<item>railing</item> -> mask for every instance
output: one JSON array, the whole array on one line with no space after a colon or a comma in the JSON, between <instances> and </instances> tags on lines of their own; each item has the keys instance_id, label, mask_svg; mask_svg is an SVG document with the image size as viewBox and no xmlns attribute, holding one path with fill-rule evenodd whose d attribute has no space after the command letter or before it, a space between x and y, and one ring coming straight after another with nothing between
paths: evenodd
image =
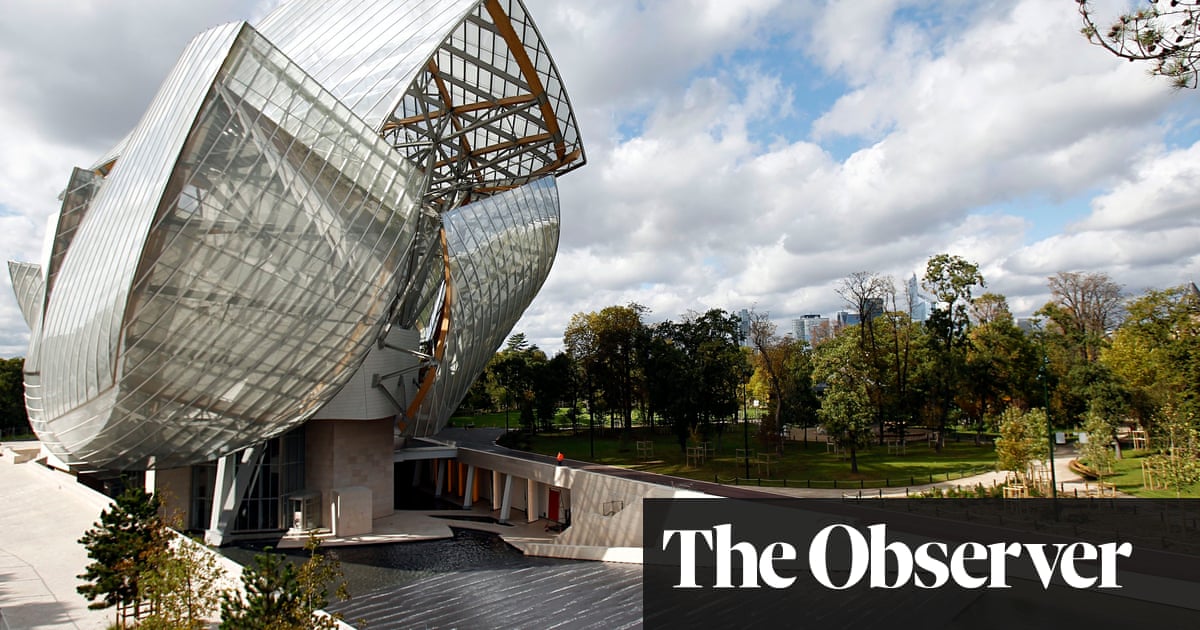
<instances>
[{"instance_id":1,"label":"railing","mask_svg":"<svg viewBox=\"0 0 1200 630\"><path fill-rule=\"evenodd\" d=\"M714 482L722 484L739 485L750 485L762 487L837 489L898 488L950 481L996 470L991 466L978 466L960 470L909 476L897 478L846 480L829 480L807 479L802 480L751 478L734 477L730 479L723 479L714 474Z\"/></svg>"}]
</instances>

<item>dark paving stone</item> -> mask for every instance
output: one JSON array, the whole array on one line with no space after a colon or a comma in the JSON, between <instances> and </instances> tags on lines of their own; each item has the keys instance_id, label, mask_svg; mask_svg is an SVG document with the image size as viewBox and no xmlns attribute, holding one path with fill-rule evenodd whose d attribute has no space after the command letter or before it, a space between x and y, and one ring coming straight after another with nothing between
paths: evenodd
<instances>
[{"instance_id":1,"label":"dark paving stone","mask_svg":"<svg viewBox=\"0 0 1200 630\"><path fill-rule=\"evenodd\" d=\"M411 628L593 628L598 630L641 627L642 612L641 589L641 566L593 562L563 562L554 564L505 569L461 570L438 574L405 584L377 589L330 607L330 612L340 612L348 622L358 625L362 621L371 630Z\"/></svg>"}]
</instances>

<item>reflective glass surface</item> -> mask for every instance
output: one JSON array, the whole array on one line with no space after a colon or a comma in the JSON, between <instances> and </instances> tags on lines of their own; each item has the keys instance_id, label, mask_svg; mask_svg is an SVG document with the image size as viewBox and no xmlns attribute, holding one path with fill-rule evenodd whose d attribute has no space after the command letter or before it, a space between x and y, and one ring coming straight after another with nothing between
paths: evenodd
<instances>
[{"instance_id":1,"label":"reflective glass surface","mask_svg":"<svg viewBox=\"0 0 1200 630\"><path fill-rule=\"evenodd\" d=\"M555 255L560 224L555 176L584 164L583 148L562 80L521 0L295 0L282 4L255 29L240 22L211 29L191 41L137 126L90 169L74 169L65 192L45 264L10 264L14 289L33 333L26 363L26 396L32 425L49 450L79 469L139 469L200 463L270 439L306 421L355 376L385 391L399 431L426 436L439 430L542 285ZM397 358L363 363L371 348ZM373 418L379 414L380 404L357 406Z\"/></svg>"}]
</instances>

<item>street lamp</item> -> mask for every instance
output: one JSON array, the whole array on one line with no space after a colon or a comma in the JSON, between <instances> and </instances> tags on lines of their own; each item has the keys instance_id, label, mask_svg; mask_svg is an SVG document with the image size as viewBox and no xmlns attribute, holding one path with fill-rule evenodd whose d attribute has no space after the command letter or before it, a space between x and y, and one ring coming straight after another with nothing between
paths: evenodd
<instances>
[{"instance_id":1,"label":"street lamp","mask_svg":"<svg viewBox=\"0 0 1200 630\"><path fill-rule=\"evenodd\" d=\"M744 419L744 449L745 471L745 475L748 480L750 476L749 447L748 446L748 414ZM757 410L760 404L759 400L755 399L752 403L757 412Z\"/></svg>"},{"instance_id":2,"label":"street lamp","mask_svg":"<svg viewBox=\"0 0 1200 630\"><path fill-rule=\"evenodd\" d=\"M1047 422L1047 436L1049 444L1049 464L1051 479L1051 488L1052 500L1056 501L1057 497L1057 488L1056 473L1054 465L1054 452L1056 444L1055 442L1050 413L1048 391L1048 358L1045 353L1044 338L1043 340L1043 348L1042 377L1046 420Z\"/></svg>"},{"instance_id":3,"label":"street lamp","mask_svg":"<svg viewBox=\"0 0 1200 630\"><path fill-rule=\"evenodd\" d=\"M1057 486L1056 473L1054 465L1054 458L1055 442L1050 413L1050 402L1048 392L1048 355L1046 349L1045 330L1040 319L1035 319L1034 324L1039 332L1040 347L1042 354L1042 359L1039 371L1039 378L1043 386L1044 408L1047 424L1047 435L1049 450L1049 464L1051 479L1051 492L1052 498L1056 506L1057 494Z\"/></svg>"}]
</instances>

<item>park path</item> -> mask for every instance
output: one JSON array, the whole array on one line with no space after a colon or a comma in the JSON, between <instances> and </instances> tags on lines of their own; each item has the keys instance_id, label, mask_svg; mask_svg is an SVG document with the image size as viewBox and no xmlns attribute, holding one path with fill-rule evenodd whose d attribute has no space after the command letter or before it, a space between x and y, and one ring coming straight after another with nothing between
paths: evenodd
<instances>
[{"instance_id":1,"label":"park path","mask_svg":"<svg viewBox=\"0 0 1200 630\"><path fill-rule=\"evenodd\" d=\"M1008 471L991 471L948 481L890 488L858 490L846 489L815 489L788 487L754 487L762 492L795 497L827 498L862 497L903 497L917 494L935 488L947 489L959 487L964 488L972 488L981 483L986 487L1004 484ZM1073 446L1060 446L1055 449L1054 458L1055 478L1059 496L1068 497L1085 496L1088 482L1069 467L1070 461L1079 456Z\"/></svg>"},{"instance_id":2,"label":"park path","mask_svg":"<svg viewBox=\"0 0 1200 630\"><path fill-rule=\"evenodd\" d=\"M564 465L610 475L673 487L687 489L723 497L752 499L785 496L804 498L865 498L876 497L891 498L911 496L935 488L973 488L979 483L986 487L1003 485L1008 475L1007 471L991 471L947 481L877 489L843 489L760 486L749 484L738 485L697 480L660 474L631 468L619 467L567 459ZM495 443L503 433L503 429L445 429L436 437L475 448L548 463L554 463L554 457L506 448ZM1055 449L1054 462L1056 485L1061 497L1085 496L1087 481L1069 467L1070 461L1078 457L1075 446L1059 446ZM1123 497L1131 496L1118 493Z\"/></svg>"}]
</instances>

